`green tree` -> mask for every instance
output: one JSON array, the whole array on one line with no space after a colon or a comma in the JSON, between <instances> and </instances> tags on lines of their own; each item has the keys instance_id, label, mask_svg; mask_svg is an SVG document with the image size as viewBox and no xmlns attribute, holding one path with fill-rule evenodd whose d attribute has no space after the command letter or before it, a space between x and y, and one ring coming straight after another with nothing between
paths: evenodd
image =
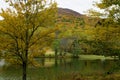
<instances>
[{"instance_id":1,"label":"green tree","mask_svg":"<svg viewBox=\"0 0 120 80\"><path fill-rule=\"evenodd\" d=\"M96 6L101 9L105 11L104 12L103 15L101 12L102 16L106 17L105 24L111 24L110 26L113 27L119 27L120 23L120 0L111 0L113 1L107 0L101 0L101 2L100 3L96 3ZM110 39L109 42L111 42L115 45L113 46L117 46L116 49L118 49L118 47L120 51L120 48L120 47L116 45L116 42L119 43L118 39L120 39L115 37L114 38L113 35L114 36L114 33L116 37L117 36L120 35L120 28L114 28L114 30L112 29L108 29L110 28L109 25L105 26L108 27L106 36L108 40L109 39ZM113 36L113 38L111 40L111 36L112 38ZM115 49L115 47L112 48ZM120 54L117 55L120 56ZM112 30L112 34L111 32Z\"/></svg>"},{"instance_id":2,"label":"green tree","mask_svg":"<svg viewBox=\"0 0 120 80\"><path fill-rule=\"evenodd\" d=\"M111 0L113 1L109 0L101 0L101 2L100 3L96 3L96 6L99 8L104 10L106 12L102 15L108 16L106 17L109 18L116 22L120 24L120 1L118 0Z\"/></svg>"},{"instance_id":3,"label":"green tree","mask_svg":"<svg viewBox=\"0 0 120 80\"><path fill-rule=\"evenodd\" d=\"M27 79L27 67L29 63L33 64L35 53L38 54L39 52L39 54L45 51L45 48L50 45L51 42L53 37L54 37L55 28L52 26L55 26L54 21L55 23L56 15L55 17L57 8L56 7L56 3L51 0L51 2L49 2L45 0L7 0L7 2L10 6L11 7L5 10L2 9L2 11L0 14L3 18L2 22L1 20L0 23L0 43L3 45L0 45L0 49L6 51L6 52L4 55L5 59L14 63L18 63L22 65L23 72L23 76L22 79L25 80Z\"/></svg>"}]
</instances>

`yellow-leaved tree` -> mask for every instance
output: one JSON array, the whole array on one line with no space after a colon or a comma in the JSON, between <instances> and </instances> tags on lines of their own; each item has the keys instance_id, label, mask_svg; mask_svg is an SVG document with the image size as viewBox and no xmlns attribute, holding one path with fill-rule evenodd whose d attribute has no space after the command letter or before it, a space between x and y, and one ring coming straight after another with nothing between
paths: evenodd
<instances>
[{"instance_id":1,"label":"yellow-leaved tree","mask_svg":"<svg viewBox=\"0 0 120 80\"><path fill-rule=\"evenodd\" d=\"M27 78L27 68L28 64L32 63L33 59L34 61L34 56L39 53L39 54L45 51L45 48L49 46L54 37L54 33L56 29L55 27L56 11L57 10L56 3L51 0L52 1L46 0L7 0L6 2L11 6L5 10L2 9L2 11L0 14L3 18L4 19L0 21L0 50L4 51L4 58L8 61L12 62L13 63L17 63L22 65L23 73L22 80L26 80Z\"/></svg>"},{"instance_id":2,"label":"yellow-leaved tree","mask_svg":"<svg viewBox=\"0 0 120 80\"><path fill-rule=\"evenodd\" d=\"M90 10L89 13L89 15L95 17L99 18L96 26L94 27L97 27L96 32L96 40L99 45L99 48L101 45L101 50L104 50L102 51L106 54L104 55L118 56L118 57L120 61L120 36L119 38L120 34L120 0L100 0L100 2L96 2L94 5L101 10L103 11Z\"/></svg>"}]
</instances>

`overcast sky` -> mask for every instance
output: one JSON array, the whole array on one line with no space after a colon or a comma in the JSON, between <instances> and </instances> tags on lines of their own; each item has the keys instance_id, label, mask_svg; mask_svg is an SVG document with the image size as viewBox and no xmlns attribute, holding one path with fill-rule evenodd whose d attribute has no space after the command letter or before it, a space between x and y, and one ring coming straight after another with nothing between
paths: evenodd
<instances>
[{"instance_id":1,"label":"overcast sky","mask_svg":"<svg viewBox=\"0 0 120 80\"><path fill-rule=\"evenodd\" d=\"M84 11L88 11L87 10L92 8L96 9L92 4L97 1L101 1L99 0L56 0L58 3L58 7L68 8L76 11L80 13L84 13Z\"/></svg>"},{"instance_id":2,"label":"overcast sky","mask_svg":"<svg viewBox=\"0 0 120 80\"><path fill-rule=\"evenodd\" d=\"M56 0L58 4L58 7L68 8L78 12L80 13L84 13L84 11L88 11L86 10L93 8L96 8L92 5L94 1L101 1L99 0ZM5 8L6 6L5 2L3 1L5 0L0 0L0 8Z\"/></svg>"}]
</instances>

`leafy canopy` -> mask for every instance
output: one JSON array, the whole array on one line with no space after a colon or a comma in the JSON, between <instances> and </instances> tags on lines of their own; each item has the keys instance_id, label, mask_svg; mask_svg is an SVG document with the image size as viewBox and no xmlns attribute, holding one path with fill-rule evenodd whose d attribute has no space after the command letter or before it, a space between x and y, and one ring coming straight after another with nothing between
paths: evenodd
<instances>
[{"instance_id":1,"label":"leafy canopy","mask_svg":"<svg viewBox=\"0 0 120 80\"><path fill-rule=\"evenodd\" d=\"M7 3L11 6L5 10L2 9L2 11L0 14L3 18L4 19L0 21L0 45L0 49L5 51L5 55L4 53L5 58L9 61L20 63L22 64L24 62L31 63L29 59L33 59L34 56L39 53L43 53L50 44L54 37L54 32L55 30L54 25L55 27L56 12L57 8L56 7L56 3L52 1L50 2L49 2L45 0L11 0L7 0Z\"/></svg>"}]
</instances>

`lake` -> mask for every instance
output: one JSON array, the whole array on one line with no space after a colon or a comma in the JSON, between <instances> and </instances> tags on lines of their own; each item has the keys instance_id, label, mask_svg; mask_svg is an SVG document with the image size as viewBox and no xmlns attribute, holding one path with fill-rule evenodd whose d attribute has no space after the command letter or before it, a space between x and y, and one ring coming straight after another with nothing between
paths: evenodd
<instances>
[{"instance_id":1,"label":"lake","mask_svg":"<svg viewBox=\"0 0 120 80\"><path fill-rule=\"evenodd\" d=\"M54 58L38 58L40 59L35 59L40 63L41 67L37 68L33 67L29 67L28 70L28 80L57 80L57 76L58 77L64 74L73 73L79 73L83 75L89 75L99 73L106 73L106 72L111 70L116 64L116 61L112 60L87 60L77 59L69 58L65 59L63 58L55 60ZM0 80L22 80L22 72L21 67L16 66L12 65L14 66L5 66L5 62L4 60L0 60Z\"/></svg>"}]
</instances>

